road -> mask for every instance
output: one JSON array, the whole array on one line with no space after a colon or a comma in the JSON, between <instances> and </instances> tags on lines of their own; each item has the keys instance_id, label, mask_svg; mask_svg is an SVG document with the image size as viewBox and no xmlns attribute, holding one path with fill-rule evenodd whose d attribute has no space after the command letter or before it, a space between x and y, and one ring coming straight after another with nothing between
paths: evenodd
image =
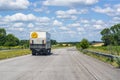
<instances>
[{"instance_id":1,"label":"road","mask_svg":"<svg viewBox=\"0 0 120 80\"><path fill-rule=\"evenodd\" d=\"M115 68L110 65L100 61L96 59L80 53L73 47L71 48L65 48L55 49L51 52L53 53L52 55L44 56L35 56L29 55L13 58L5 60L1 60L0 63L0 80L120 80L120 69Z\"/></svg>"}]
</instances>

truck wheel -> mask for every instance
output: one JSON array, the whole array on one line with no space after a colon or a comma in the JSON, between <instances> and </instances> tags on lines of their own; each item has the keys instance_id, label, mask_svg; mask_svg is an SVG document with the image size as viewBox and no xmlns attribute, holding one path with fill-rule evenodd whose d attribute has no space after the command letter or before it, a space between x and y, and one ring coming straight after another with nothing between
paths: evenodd
<instances>
[{"instance_id":1,"label":"truck wheel","mask_svg":"<svg viewBox=\"0 0 120 80\"><path fill-rule=\"evenodd\" d=\"M36 55L35 51L32 51L32 55Z\"/></svg>"},{"instance_id":2,"label":"truck wheel","mask_svg":"<svg viewBox=\"0 0 120 80\"><path fill-rule=\"evenodd\" d=\"M51 52L50 48L49 50L48 48L48 54L52 53Z\"/></svg>"}]
</instances>

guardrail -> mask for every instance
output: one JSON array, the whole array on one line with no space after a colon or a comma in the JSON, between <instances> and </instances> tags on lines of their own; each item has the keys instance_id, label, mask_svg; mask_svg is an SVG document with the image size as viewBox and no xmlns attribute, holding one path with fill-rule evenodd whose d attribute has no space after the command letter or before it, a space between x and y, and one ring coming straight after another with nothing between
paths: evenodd
<instances>
[{"instance_id":1,"label":"guardrail","mask_svg":"<svg viewBox=\"0 0 120 80\"><path fill-rule=\"evenodd\" d=\"M112 62L115 58L120 58L120 56L116 56L116 55L109 54L98 52L93 51L89 50L85 50L87 49L83 50L83 52L87 52L101 56L103 56L111 59Z\"/></svg>"}]
</instances>

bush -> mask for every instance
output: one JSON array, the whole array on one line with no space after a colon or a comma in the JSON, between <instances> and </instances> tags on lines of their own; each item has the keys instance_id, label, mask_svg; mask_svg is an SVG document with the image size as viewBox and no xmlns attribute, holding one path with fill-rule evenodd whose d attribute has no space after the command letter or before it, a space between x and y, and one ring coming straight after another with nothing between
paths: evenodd
<instances>
[{"instance_id":1,"label":"bush","mask_svg":"<svg viewBox=\"0 0 120 80\"><path fill-rule=\"evenodd\" d=\"M82 41L80 43L80 47L83 49L85 49L89 47L89 43L87 39L82 39Z\"/></svg>"}]
</instances>

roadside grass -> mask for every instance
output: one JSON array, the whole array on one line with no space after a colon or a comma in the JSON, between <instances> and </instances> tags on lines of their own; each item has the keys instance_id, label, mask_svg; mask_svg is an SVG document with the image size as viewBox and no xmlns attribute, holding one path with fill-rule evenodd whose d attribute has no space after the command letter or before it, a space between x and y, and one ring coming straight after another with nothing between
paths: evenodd
<instances>
[{"instance_id":1,"label":"roadside grass","mask_svg":"<svg viewBox=\"0 0 120 80\"><path fill-rule=\"evenodd\" d=\"M23 55L31 54L31 52L30 49L20 49L19 45L18 47L13 47L13 48L11 47L11 48L8 48L8 47L0 47L0 48L2 48L2 50L0 50L0 60L2 60L2 59L13 58L13 57L23 56ZM64 48L69 46L52 46L52 49L56 49L57 48L58 49L58 48ZM70 47L70 46L69 47Z\"/></svg>"},{"instance_id":2,"label":"roadside grass","mask_svg":"<svg viewBox=\"0 0 120 80\"><path fill-rule=\"evenodd\" d=\"M112 60L106 57L100 56L94 54L88 53L84 53L90 56L100 60L104 62L108 63L116 67L120 67L119 66L116 62L117 61L110 61Z\"/></svg>"},{"instance_id":3,"label":"roadside grass","mask_svg":"<svg viewBox=\"0 0 120 80\"><path fill-rule=\"evenodd\" d=\"M89 56L93 57L106 63L108 63L114 66L115 67L119 67L120 69L120 58L115 58L112 60L109 58L104 56L93 54L89 52L85 52L79 49L78 50L84 54L88 55ZM108 51L103 50L103 51L98 49L97 47L97 49L93 50L95 49L88 49L94 51L98 52L97 51L101 52L105 52L104 53ZM107 54L109 54L108 52Z\"/></svg>"},{"instance_id":4,"label":"roadside grass","mask_svg":"<svg viewBox=\"0 0 120 80\"><path fill-rule=\"evenodd\" d=\"M7 50L3 51L5 50L1 51L0 52L0 60L14 57L25 55L30 54L32 52L28 49L21 49L17 50Z\"/></svg>"},{"instance_id":5,"label":"roadside grass","mask_svg":"<svg viewBox=\"0 0 120 80\"><path fill-rule=\"evenodd\" d=\"M25 49L29 47L19 46L10 47L4 46L0 46L0 50L8 50L21 49Z\"/></svg>"},{"instance_id":6,"label":"roadside grass","mask_svg":"<svg viewBox=\"0 0 120 80\"><path fill-rule=\"evenodd\" d=\"M95 47L92 46L87 49L89 50L96 51L97 52L101 52L114 55L120 56L120 46L105 46L107 47L103 46Z\"/></svg>"}]
</instances>

